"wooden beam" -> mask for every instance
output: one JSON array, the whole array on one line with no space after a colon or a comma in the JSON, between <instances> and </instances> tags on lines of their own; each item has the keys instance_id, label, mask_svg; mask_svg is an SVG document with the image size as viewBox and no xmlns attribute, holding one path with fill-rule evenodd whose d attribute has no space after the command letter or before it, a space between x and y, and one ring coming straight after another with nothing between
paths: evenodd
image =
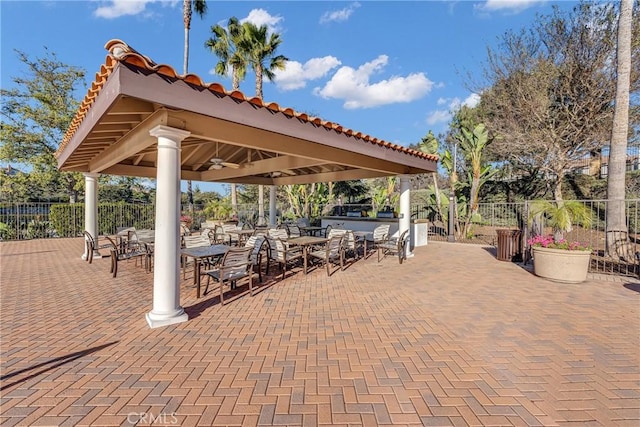
<instances>
[{"instance_id":1,"label":"wooden beam","mask_svg":"<svg viewBox=\"0 0 640 427\"><path fill-rule=\"evenodd\" d=\"M157 178L157 169L154 167L117 164L103 170L101 173L113 175L126 176L131 176L153 178ZM181 170L181 179L183 180L202 181L199 172L196 172Z\"/></svg>"},{"instance_id":2,"label":"wooden beam","mask_svg":"<svg viewBox=\"0 0 640 427\"><path fill-rule=\"evenodd\" d=\"M334 163L354 168L363 168L380 171L384 175L395 175L411 173L409 166L325 145L280 134L273 133L265 130L192 113L178 112L171 111L170 115L179 117L186 122L186 129L190 131L194 137L212 141L220 141L233 145L238 145L258 150L270 151L290 156L319 160L323 163Z\"/></svg>"},{"instance_id":3,"label":"wooden beam","mask_svg":"<svg viewBox=\"0 0 640 427\"><path fill-rule=\"evenodd\" d=\"M238 169L229 168L225 168L218 170L211 170L202 172L202 179L216 181L222 179L229 180L238 177L254 176L287 169L294 169L313 166L323 163L321 160L300 158L301 157L283 156L276 157L257 161L240 165Z\"/></svg>"},{"instance_id":4,"label":"wooden beam","mask_svg":"<svg viewBox=\"0 0 640 427\"><path fill-rule=\"evenodd\" d=\"M167 110L160 110L150 116L139 124L119 140L93 159L89 164L89 170L93 172L100 172L120 162L125 159L135 155L144 149L158 142L156 137L152 137L148 131L158 125L166 125L168 118Z\"/></svg>"},{"instance_id":5,"label":"wooden beam","mask_svg":"<svg viewBox=\"0 0 640 427\"><path fill-rule=\"evenodd\" d=\"M352 169L339 171L292 176L287 176L283 175L277 178L274 178L274 185L282 185L305 184L319 182L330 182L360 179L371 178L375 178L389 175L382 174L381 172L362 169Z\"/></svg>"}]
</instances>

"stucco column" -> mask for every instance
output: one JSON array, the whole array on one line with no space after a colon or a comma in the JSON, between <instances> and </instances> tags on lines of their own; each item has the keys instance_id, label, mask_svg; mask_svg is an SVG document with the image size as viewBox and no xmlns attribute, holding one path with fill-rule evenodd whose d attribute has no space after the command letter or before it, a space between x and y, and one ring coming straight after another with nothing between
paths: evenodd
<instances>
[{"instance_id":1,"label":"stucco column","mask_svg":"<svg viewBox=\"0 0 640 427\"><path fill-rule=\"evenodd\" d=\"M180 305L180 232L179 228L180 212L180 151L181 141L188 136L190 132L161 125L159 125L150 130L149 134L158 138L157 170L154 263L153 309L146 316L149 326L153 328L179 323L188 320L188 316Z\"/></svg>"},{"instance_id":2,"label":"stucco column","mask_svg":"<svg viewBox=\"0 0 640 427\"><path fill-rule=\"evenodd\" d=\"M93 237L97 245L98 242L98 223L97 219L98 211L98 192L97 183L99 174L95 173L84 173L85 181L85 230L89 232ZM93 258L101 258L101 255L96 248L94 251ZM86 260L88 255L86 245L81 259Z\"/></svg>"},{"instance_id":3,"label":"stucco column","mask_svg":"<svg viewBox=\"0 0 640 427\"><path fill-rule=\"evenodd\" d=\"M411 227L410 218L411 214L410 209L410 175L400 175L400 204L399 227L399 236L406 230L409 230L408 236L411 243ZM406 252L407 257L413 256L410 245L409 243L406 248Z\"/></svg>"},{"instance_id":4,"label":"stucco column","mask_svg":"<svg viewBox=\"0 0 640 427\"><path fill-rule=\"evenodd\" d=\"M269 210L269 225L271 228L275 228L277 224L276 223L276 217L277 213L276 208L276 191L277 187L275 185L271 185L270 187Z\"/></svg>"}]
</instances>

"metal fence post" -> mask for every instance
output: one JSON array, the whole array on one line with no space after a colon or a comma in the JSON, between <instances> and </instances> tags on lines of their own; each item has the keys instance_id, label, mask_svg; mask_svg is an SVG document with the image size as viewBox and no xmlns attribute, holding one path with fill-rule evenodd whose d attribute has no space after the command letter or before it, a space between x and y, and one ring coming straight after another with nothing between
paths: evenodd
<instances>
[{"instance_id":1,"label":"metal fence post","mask_svg":"<svg viewBox=\"0 0 640 427\"><path fill-rule=\"evenodd\" d=\"M455 242L455 232L454 228L455 220L454 216L455 210L455 199L453 195L450 195L449 200L449 206L448 237L448 242Z\"/></svg>"}]
</instances>

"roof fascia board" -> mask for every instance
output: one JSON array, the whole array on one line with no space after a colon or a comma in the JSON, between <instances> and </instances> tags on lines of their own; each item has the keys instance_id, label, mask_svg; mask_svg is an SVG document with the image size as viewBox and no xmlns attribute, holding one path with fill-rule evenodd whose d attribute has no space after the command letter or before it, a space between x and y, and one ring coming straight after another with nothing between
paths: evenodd
<instances>
[{"instance_id":1,"label":"roof fascia board","mask_svg":"<svg viewBox=\"0 0 640 427\"><path fill-rule=\"evenodd\" d=\"M121 66L121 78L122 92L131 96L152 101L179 110L191 111L202 115L240 124L259 128L268 132L282 134L298 139L302 139L330 147L421 169L428 169L425 164L432 165L436 162L420 158L351 136L290 116L280 112L275 112L265 107L257 107L247 101L238 101L229 96L217 95L207 89L197 90L182 80L167 82L169 78L156 74L147 75Z\"/></svg>"},{"instance_id":2,"label":"roof fascia board","mask_svg":"<svg viewBox=\"0 0 640 427\"><path fill-rule=\"evenodd\" d=\"M88 169L92 172L101 172L127 158L135 155L144 149L156 143L157 139L149 134L149 130L158 125L167 125L168 119L168 114L166 110L158 110L137 125L129 132L90 161Z\"/></svg>"},{"instance_id":3,"label":"roof fascia board","mask_svg":"<svg viewBox=\"0 0 640 427\"><path fill-rule=\"evenodd\" d=\"M66 145L58 157L58 169L62 169L65 163L85 139L109 109L118 99L121 93L120 76L120 67L116 67L116 69L108 76L106 81L87 113L70 140Z\"/></svg>"}]
</instances>

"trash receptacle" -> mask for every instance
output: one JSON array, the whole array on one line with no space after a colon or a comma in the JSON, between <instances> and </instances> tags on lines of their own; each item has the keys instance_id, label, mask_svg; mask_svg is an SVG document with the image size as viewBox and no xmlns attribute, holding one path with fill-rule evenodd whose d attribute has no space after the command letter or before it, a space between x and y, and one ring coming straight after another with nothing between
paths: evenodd
<instances>
[{"instance_id":1,"label":"trash receptacle","mask_svg":"<svg viewBox=\"0 0 640 427\"><path fill-rule=\"evenodd\" d=\"M511 262L521 260L522 258L520 240L521 234L520 230L514 229L499 229L496 230L498 238L497 243L497 259L501 261L507 261Z\"/></svg>"}]
</instances>

